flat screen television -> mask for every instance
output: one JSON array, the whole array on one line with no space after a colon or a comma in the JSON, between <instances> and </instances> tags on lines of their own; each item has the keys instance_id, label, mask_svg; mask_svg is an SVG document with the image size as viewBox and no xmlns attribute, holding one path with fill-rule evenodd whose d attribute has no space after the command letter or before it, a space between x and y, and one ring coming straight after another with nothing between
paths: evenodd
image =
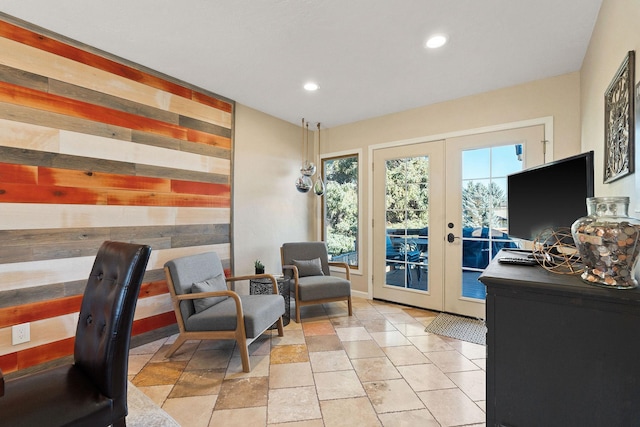
<instances>
[{"instance_id":1,"label":"flat screen television","mask_svg":"<svg viewBox=\"0 0 640 427\"><path fill-rule=\"evenodd\" d=\"M533 241L544 230L550 228L570 227L575 220L587 214L586 203L586 197L594 197L594 158L593 151L588 152L517 172L507 177L508 216L508 234L512 237Z\"/></svg>"}]
</instances>

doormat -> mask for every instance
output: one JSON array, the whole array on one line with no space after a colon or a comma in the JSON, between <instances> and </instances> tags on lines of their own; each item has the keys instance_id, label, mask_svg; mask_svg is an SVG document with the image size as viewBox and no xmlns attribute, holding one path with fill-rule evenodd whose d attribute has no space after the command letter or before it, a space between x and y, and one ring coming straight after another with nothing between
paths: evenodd
<instances>
[{"instance_id":1,"label":"doormat","mask_svg":"<svg viewBox=\"0 0 640 427\"><path fill-rule=\"evenodd\" d=\"M440 313L436 317L426 328L425 331L428 332L478 344L482 345L486 345L486 338L487 328L484 320L471 318L444 313Z\"/></svg>"}]
</instances>

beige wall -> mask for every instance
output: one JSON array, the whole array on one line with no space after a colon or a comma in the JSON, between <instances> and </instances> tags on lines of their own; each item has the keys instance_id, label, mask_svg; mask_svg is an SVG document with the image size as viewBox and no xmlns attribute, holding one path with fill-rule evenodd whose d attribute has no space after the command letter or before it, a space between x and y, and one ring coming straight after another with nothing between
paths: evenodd
<instances>
[{"instance_id":1,"label":"beige wall","mask_svg":"<svg viewBox=\"0 0 640 427\"><path fill-rule=\"evenodd\" d=\"M236 275L253 273L255 259L260 259L265 265L266 273L281 273L279 248L283 242L312 240L313 234L315 196L299 193L295 187L295 181L298 176L302 159L300 127L240 104L236 104L234 145L233 232L235 271Z\"/></svg>"},{"instance_id":2,"label":"beige wall","mask_svg":"<svg viewBox=\"0 0 640 427\"><path fill-rule=\"evenodd\" d=\"M579 147L580 135L579 110L579 98L580 78L578 72L458 99L333 128L323 134L322 152L343 150L347 148L362 147L388 142L449 133L550 116L554 116L555 140L554 158L558 159L576 153Z\"/></svg>"},{"instance_id":3,"label":"beige wall","mask_svg":"<svg viewBox=\"0 0 640 427\"><path fill-rule=\"evenodd\" d=\"M636 0L604 0L594 30L581 72L581 94L582 150L595 150L596 182L595 194L598 196L615 195L632 197L630 212L632 216L640 216L640 200L635 189L639 188L640 174L636 173L609 184L603 184L604 144L604 94L607 88L628 51L636 50L636 83L639 73L638 64L640 64L640 3ZM640 165L638 149L636 146L636 171Z\"/></svg>"},{"instance_id":4,"label":"beige wall","mask_svg":"<svg viewBox=\"0 0 640 427\"><path fill-rule=\"evenodd\" d=\"M561 158L580 152L580 77L578 72L556 77L385 116L329 129L322 133L322 153L362 149L363 189L362 235L363 251L362 274L352 275L354 291L368 292L367 249L369 242L367 221L370 216L367 210L368 202L369 168L368 147L377 144L450 133L552 116L554 123L554 158ZM234 237L235 273L240 274L250 272L255 258L259 258L267 265L267 271L280 272L279 246L283 241L315 238L316 197L297 193L294 185L301 159L300 132L299 127L238 104L236 108L234 168Z\"/></svg>"}]
</instances>

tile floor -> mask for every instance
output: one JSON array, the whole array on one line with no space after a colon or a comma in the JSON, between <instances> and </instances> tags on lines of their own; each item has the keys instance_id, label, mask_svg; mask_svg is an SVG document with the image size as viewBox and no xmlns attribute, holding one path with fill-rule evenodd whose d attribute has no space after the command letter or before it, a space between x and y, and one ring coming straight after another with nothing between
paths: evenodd
<instances>
[{"instance_id":1,"label":"tile floor","mask_svg":"<svg viewBox=\"0 0 640 427\"><path fill-rule=\"evenodd\" d=\"M276 332L268 332L250 346L251 373L242 373L240 356L233 341L188 341L169 360L163 355L175 337L169 337L130 350L129 379L184 427L226 426L285 426L289 427L376 426L485 426L485 380L486 352L483 346L424 332L424 328L438 313L354 297L352 317L347 316L346 304L338 303L303 307L301 325L292 320L285 328L284 337L278 337Z\"/></svg>"}]
</instances>

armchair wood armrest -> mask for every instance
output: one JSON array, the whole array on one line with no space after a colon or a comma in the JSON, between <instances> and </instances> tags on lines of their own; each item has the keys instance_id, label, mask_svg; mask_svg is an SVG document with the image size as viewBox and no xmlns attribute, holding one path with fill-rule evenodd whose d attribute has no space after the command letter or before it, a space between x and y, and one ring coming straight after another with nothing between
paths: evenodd
<instances>
[{"instance_id":1,"label":"armchair wood armrest","mask_svg":"<svg viewBox=\"0 0 640 427\"><path fill-rule=\"evenodd\" d=\"M229 290L225 291L219 291L205 292L186 294L176 295L176 301L187 300L191 300L204 298L213 297L227 296L233 298L236 306L236 312L239 317L244 316L242 305L239 295L236 292Z\"/></svg>"},{"instance_id":2,"label":"armchair wood armrest","mask_svg":"<svg viewBox=\"0 0 640 427\"><path fill-rule=\"evenodd\" d=\"M297 266L293 265L282 265L283 273L285 269L286 269L292 270L293 274L293 278L295 279L296 286L297 285L299 277L299 274Z\"/></svg>"},{"instance_id":3,"label":"armchair wood armrest","mask_svg":"<svg viewBox=\"0 0 640 427\"><path fill-rule=\"evenodd\" d=\"M327 263L329 266L334 267L344 268L345 270L346 280L350 280L350 268L348 264L343 262L331 262L331 261Z\"/></svg>"},{"instance_id":4,"label":"armchair wood armrest","mask_svg":"<svg viewBox=\"0 0 640 427\"><path fill-rule=\"evenodd\" d=\"M297 266L293 265L283 265L282 268L284 274L284 270L292 270L293 273L294 285L295 298L297 302L299 296L298 293L298 288L299 284L298 279L299 281L299 275Z\"/></svg>"},{"instance_id":5,"label":"armchair wood armrest","mask_svg":"<svg viewBox=\"0 0 640 427\"><path fill-rule=\"evenodd\" d=\"M227 291L220 291L202 292L186 294L176 295L176 300L189 300L205 298L218 296L222 296L237 297L238 295L236 292L229 290Z\"/></svg>"}]
</instances>

